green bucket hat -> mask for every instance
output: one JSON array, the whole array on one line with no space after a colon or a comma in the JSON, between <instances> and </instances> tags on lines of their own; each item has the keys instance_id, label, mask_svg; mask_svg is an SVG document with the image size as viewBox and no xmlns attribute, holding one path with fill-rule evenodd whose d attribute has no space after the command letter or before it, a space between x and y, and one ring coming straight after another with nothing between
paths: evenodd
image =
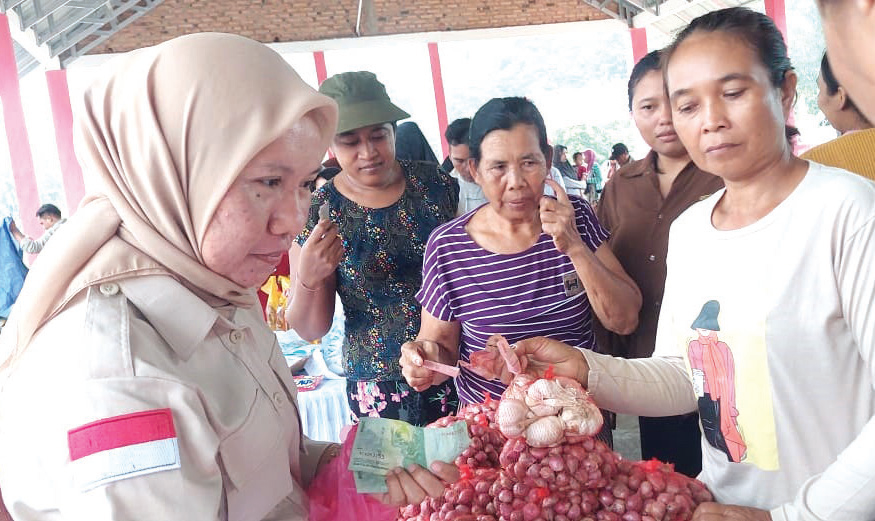
<instances>
[{"instance_id":1,"label":"green bucket hat","mask_svg":"<svg viewBox=\"0 0 875 521\"><path fill-rule=\"evenodd\" d=\"M401 120L409 118L409 114L392 103L383 84L379 81L374 73L365 71L339 73L326 79L319 88L319 92L333 99L337 102L339 110L339 119L337 129L337 134L368 126Z\"/></svg>"}]
</instances>

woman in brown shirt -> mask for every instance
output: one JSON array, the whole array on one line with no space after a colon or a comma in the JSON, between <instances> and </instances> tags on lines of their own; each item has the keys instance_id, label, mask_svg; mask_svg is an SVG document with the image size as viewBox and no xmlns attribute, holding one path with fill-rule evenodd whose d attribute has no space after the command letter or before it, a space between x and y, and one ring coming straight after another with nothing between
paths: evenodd
<instances>
[{"instance_id":1,"label":"woman in brown shirt","mask_svg":"<svg viewBox=\"0 0 875 521\"><path fill-rule=\"evenodd\" d=\"M644 140L651 148L647 156L623 166L606 184L597 211L600 222L611 232L610 247L628 274L634 279L642 294L643 301L636 330L627 336L613 333L596 324L596 336L600 351L628 358L648 357L653 353L656 334L656 327L665 284L669 228L674 220L692 204L723 187L722 179L699 170L689 157L673 128L669 103L665 93L660 65L660 51L652 51L633 68L628 87L629 105L632 116ZM678 471L694 476L701 470L698 418L694 414L674 417L639 419L643 459L655 458L675 464Z\"/></svg>"}]
</instances>

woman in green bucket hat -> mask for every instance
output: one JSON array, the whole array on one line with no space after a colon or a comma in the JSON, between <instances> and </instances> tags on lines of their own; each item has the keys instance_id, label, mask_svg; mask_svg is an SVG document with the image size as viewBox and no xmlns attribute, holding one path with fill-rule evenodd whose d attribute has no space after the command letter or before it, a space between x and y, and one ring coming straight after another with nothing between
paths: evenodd
<instances>
[{"instance_id":1,"label":"woman in green bucket hat","mask_svg":"<svg viewBox=\"0 0 875 521\"><path fill-rule=\"evenodd\" d=\"M456 411L457 399L452 380L419 394L405 382L399 367L400 346L416 337L420 327L421 308L414 295L421 286L423 255L428 236L434 228L454 217L459 197L451 178L435 164L395 159L395 122L411 116L391 102L384 86L371 71L337 73L323 82L319 91L335 100L339 107L339 126L330 147L341 167L341 172L313 194L307 225L290 251L290 270L296 277L286 314L287 323L306 339L317 339L329 331L334 310L336 292L340 297L346 315L343 361L347 379L347 397L354 416L381 416L423 425Z\"/></svg>"}]
</instances>

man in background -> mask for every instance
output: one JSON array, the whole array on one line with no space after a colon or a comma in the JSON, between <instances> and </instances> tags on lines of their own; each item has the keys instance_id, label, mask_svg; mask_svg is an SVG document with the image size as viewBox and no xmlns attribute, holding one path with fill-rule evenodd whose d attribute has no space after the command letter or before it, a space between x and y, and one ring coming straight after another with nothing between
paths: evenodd
<instances>
[{"instance_id":1,"label":"man in background","mask_svg":"<svg viewBox=\"0 0 875 521\"><path fill-rule=\"evenodd\" d=\"M19 230L14 221L11 221L9 227L11 233L20 246L22 250L27 253L36 254L40 252L51 237L61 225L65 223L67 219L62 218L61 212L58 207L52 204L44 204L38 210L36 214L40 223L46 231L39 239L34 239L26 236Z\"/></svg>"},{"instance_id":2,"label":"man in background","mask_svg":"<svg viewBox=\"0 0 875 521\"><path fill-rule=\"evenodd\" d=\"M454 167L449 174L459 182L459 203L456 216L462 215L487 203L486 199L481 188L474 180L469 170L468 161L470 157L469 140L470 118L460 118L449 124L445 132L445 136L449 145L449 159Z\"/></svg>"},{"instance_id":3,"label":"man in background","mask_svg":"<svg viewBox=\"0 0 875 521\"><path fill-rule=\"evenodd\" d=\"M630 163L632 160L628 149L624 143L615 143L612 148L612 152L609 158L609 166L606 179L610 179L617 170Z\"/></svg>"}]
</instances>

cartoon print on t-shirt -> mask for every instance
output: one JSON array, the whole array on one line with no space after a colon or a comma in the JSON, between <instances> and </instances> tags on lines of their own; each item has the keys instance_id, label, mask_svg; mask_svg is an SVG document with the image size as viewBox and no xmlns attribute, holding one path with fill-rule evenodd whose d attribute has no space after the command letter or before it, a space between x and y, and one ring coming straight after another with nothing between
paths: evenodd
<instances>
[{"instance_id":1,"label":"cartoon print on t-shirt","mask_svg":"<svg viewBox=\"0 0 875 521\"><path fill-rule=\"evenodd\" d=\"M703 305L699 314L690 327L697 332L698 337L690 341L688 347L688 355L692 371L694 391L698 399L698 407L702 426L705 437L712 446L725 453L730 462L739 462L745 459L747 448L744 438L739 430L737 419L739 412L736 406L735 370L733 353L727 343L719 341L718 334L720 330L718 319L720 304L715 300L709 300Z\"/></svg>"}]
</instances>

